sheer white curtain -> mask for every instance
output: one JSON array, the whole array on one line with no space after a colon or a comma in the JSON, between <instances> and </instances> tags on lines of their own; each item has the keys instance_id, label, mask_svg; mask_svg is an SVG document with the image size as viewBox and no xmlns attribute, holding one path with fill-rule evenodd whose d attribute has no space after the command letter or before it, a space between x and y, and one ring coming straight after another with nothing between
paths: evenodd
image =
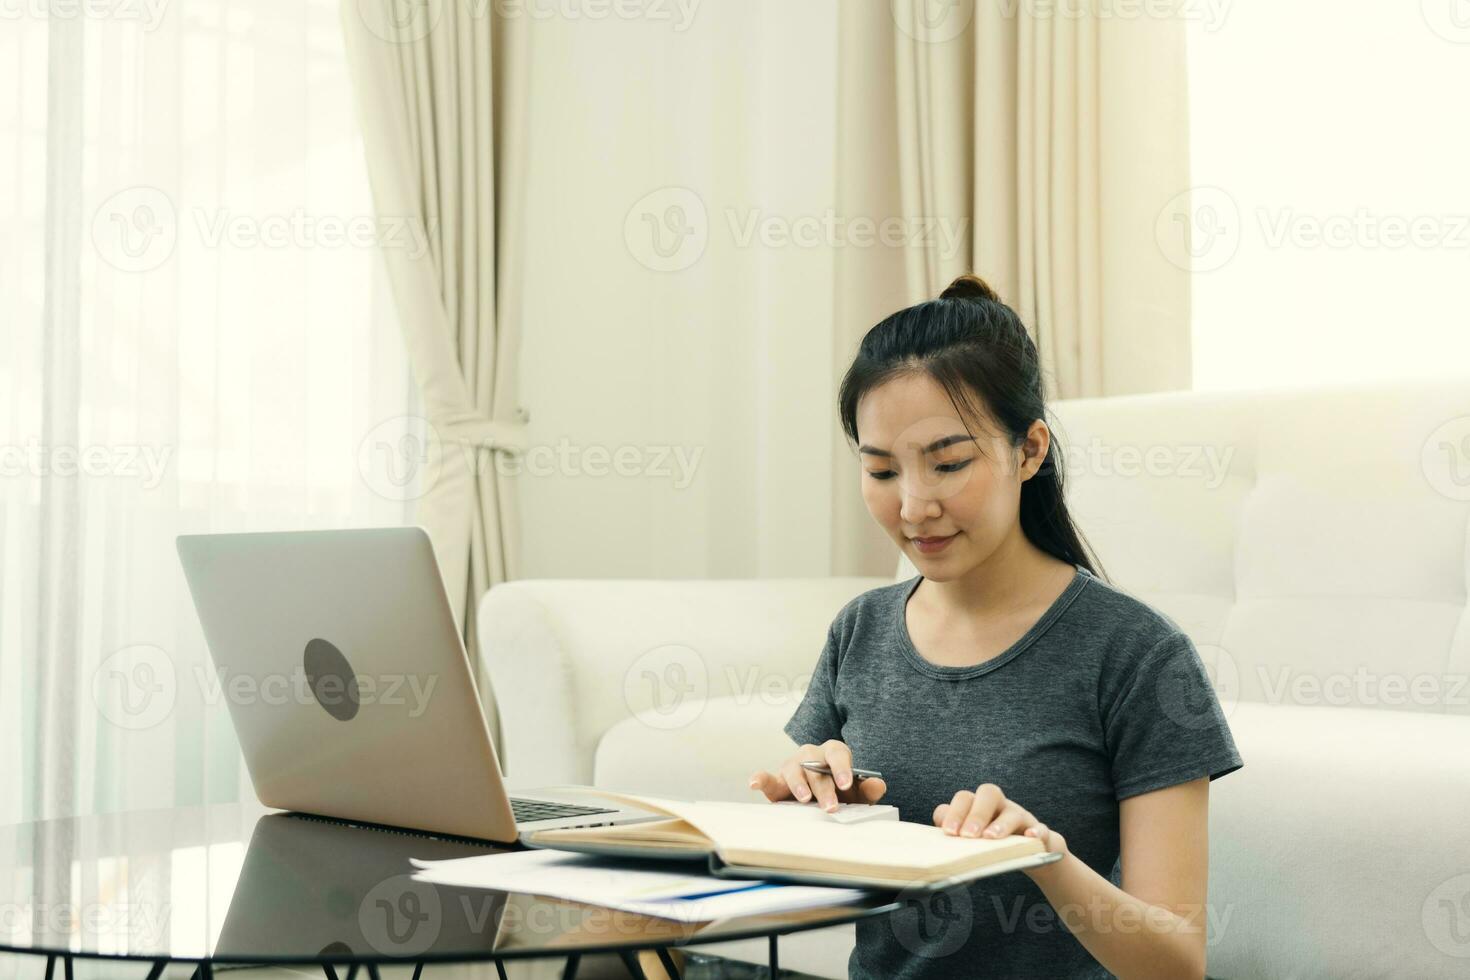
<instances>
[{"instance_id":1,"label":"sheer white curtain","mask_svg":"<svg viewBox=\"0 0 1470 980\"><path fill-rule=\"evenodd\" d=\"M46 18L44 5L26 5L0 30L0 60L12 85L0 108L0 715L0 821L249 797L248 783L173 548L177 533L402 523L415 486L401 454L414 395L377 248L421 248L422 233L374 217L334 0L191 0L189 4L83 5L81 16Z\"/></svg>"}]
</instances>

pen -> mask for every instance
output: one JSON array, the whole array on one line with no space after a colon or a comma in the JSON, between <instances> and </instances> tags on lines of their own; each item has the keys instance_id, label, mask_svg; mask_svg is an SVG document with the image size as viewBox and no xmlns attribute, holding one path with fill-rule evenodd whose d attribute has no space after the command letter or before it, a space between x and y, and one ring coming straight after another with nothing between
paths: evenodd
<instances>
[{"instance_id":1,"label":"pen","mask_svg":"<svg viewBox=\"0 0 1470 980\"><path fill-rule=\"evenodd\" d=\"M832 774L828 764L814 761L803 761L800 766L810 771L829 776ZM881 772L853 767L851 770L856 782L868 778L881 777Z\"/></svg>"}]
</instances>

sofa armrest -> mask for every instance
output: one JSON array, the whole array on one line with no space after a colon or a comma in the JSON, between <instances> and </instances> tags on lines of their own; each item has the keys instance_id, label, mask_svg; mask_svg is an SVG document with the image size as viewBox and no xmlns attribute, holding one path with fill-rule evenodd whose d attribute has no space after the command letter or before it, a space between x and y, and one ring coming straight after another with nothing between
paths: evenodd
<instances>
[{"instance_id":1,"label":"sofa armrest","mask_svg":"<svg viewBox=\"0 0 1470 980\"><path fill-rule=\"evenodd\" d=\"M806 685L833 619L848 601L867 590L891 584L891 578L846 578L816 579L704 580L521 580L494 586L480 601L478 621L480 652L490 691L481 693L498 708L500 762L510 782L522 785L592 782L594 753L603 734L617 722L650 708L657 723L676 728L686 708L707 697L787 692Z\"/></svg>"}]
</instances>

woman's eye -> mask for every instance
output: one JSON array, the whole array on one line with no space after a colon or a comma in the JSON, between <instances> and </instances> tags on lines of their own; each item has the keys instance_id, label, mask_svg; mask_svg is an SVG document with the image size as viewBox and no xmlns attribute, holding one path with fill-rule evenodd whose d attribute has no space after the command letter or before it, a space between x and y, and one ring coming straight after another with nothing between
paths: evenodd
<instances>
[{"instance_id":1,"label":"woman's eye","mask_svg":"<svg viewBox=\"0 0 1470 980\"><path fill-rule=\"evenodd\" d=\"M973 460L968 459L951 463L935 465L936 470L946 473L957 472L970 464ZM890 480L894 475L892 471L868 471L868 475L872 478L878 480Z\"/></svg>"}]
</instances>

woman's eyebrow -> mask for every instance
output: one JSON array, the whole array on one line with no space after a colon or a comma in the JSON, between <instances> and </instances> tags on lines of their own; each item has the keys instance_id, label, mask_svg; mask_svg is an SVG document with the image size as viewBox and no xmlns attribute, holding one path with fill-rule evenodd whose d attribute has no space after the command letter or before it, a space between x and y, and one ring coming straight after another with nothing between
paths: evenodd
<instances>
[{"instance_id":1,"label":"woman's eyebrow","mask_svg":"<svg viewBox=\"0 0 1470 980\"><path fill-rule=\"evenodd\" d=\"M973 441L973 437L967 434L958 434L944 437L932 443L923 449L923 453L930 453L959 442ZM859 447L859 452L873 455L892 458L891 452L864 445Z\"/></svg>"}]
</instances>

